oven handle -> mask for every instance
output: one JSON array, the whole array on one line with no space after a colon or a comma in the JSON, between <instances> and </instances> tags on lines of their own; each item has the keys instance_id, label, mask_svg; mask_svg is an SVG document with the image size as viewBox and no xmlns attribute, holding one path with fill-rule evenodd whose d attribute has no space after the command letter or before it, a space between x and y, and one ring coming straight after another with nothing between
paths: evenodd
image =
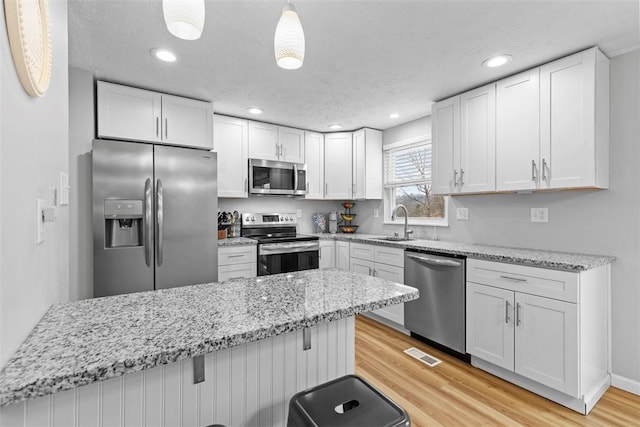
<instances>
[{"instance_id":1,"label":"oven handle","mask_svg":"<svg viewBox=\"0 0 640 427\"><path fill-rule=\"evenodd\" d=\"M258 247L260 255L270 255L292 253L305 252L310 251L319 250L319 241L311 241L309 242L296 242L262 244Z\"/></svg>"}]
</instances>

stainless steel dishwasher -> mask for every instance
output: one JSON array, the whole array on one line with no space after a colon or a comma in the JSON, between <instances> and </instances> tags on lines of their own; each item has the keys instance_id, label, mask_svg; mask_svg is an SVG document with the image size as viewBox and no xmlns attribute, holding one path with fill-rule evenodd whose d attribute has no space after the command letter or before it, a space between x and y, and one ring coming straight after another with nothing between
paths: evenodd
<instances>
[{"instance_id":1,"label":"stainless steel dishwasher","mask_svg":"<svg viewBox=\"0 0 640 427\"><path fill-rule=\"evenodd\" d=\"M464 257L451 257L411 251L405 251L405 284L417 288L421 294L418 299L405 304L405 321L404 326L414 334L464 355L466 351L465 334L465 268L466 262Z\"/></svg>"}]
</instances>

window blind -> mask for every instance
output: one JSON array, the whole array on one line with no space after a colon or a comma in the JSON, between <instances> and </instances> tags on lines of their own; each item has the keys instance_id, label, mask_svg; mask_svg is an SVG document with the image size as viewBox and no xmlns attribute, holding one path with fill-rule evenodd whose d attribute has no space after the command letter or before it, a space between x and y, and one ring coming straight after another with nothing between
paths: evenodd
<instances>
[{"instance_id":1,"label":"window blind","mask_svg":"<svg viewBox=\"0 0 640 427\"><path fill-rule=\"evenodd\" d=\"M431 179L432 155L431 142L422 142L415 144L393 149L386 150L384 154L385 178L385 186L387 187L429 183Z\"/></svg>"}]
</instances>

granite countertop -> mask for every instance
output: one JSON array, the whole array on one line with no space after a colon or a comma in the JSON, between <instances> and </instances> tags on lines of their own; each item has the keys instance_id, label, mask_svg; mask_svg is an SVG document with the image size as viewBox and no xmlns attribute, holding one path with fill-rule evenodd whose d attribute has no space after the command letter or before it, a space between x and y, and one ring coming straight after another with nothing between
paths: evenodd
<instances>
[{"instance_id":1,"label":"granite countertop","mask_svg":"<svg viewBox=\"0 0 640 427\"><path fill-rule=\"evenodd\" d=\"M414 288L376 278L334 269L305 271L153 291L63 303L52 306L17 351L0 372L0 406L50 394L133 372L262 339L415 299L419 292Z\"/></svg>"},{"instance_id":2,"label":"granite countertop","mask_svg":"<svg viewBox=\"0 0 640 427\"><path fill-rule=\"evenodd\" d=\"M236 246L240 246L257 245L257 240L243 237L236 237L232 238L218 239L218 247Z\"/></svg>"},{"instance_id":3,"label":"granite countertop","mask_svg":"<svg viewBox=\"0 0 640 427\"><path fill-rule=\"evenodd\" d=\"M457 255L486 260L524 265L566 271L583 271L595 268L615 261L616 257L604 255L596 255L531 249L507 247L439 241L417 239L397 242L382 240L380 235L335 233L337 234L315 234L322 239L330 239L369 244L373 244L447 255Z\"/></svg>"}]
</instances>

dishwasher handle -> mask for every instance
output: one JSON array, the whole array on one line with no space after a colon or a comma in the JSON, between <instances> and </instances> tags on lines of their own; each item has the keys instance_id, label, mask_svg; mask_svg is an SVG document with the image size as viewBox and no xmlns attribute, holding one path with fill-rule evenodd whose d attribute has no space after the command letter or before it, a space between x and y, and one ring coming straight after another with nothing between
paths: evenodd
<instances>
[{"instance_id":1,"label":"dishwasher handle","mask_svg":"<svg viewBox=\"0 0 640 427\"><path fill-rule=\"evenodd\" d=\"M420 256L412 254L406 253L407 257L426 264L441 266L454 267L458 267L462 265L461 262L456 261L452 260L445 260L428 257Z\"/></svg>"}]
</instances>

